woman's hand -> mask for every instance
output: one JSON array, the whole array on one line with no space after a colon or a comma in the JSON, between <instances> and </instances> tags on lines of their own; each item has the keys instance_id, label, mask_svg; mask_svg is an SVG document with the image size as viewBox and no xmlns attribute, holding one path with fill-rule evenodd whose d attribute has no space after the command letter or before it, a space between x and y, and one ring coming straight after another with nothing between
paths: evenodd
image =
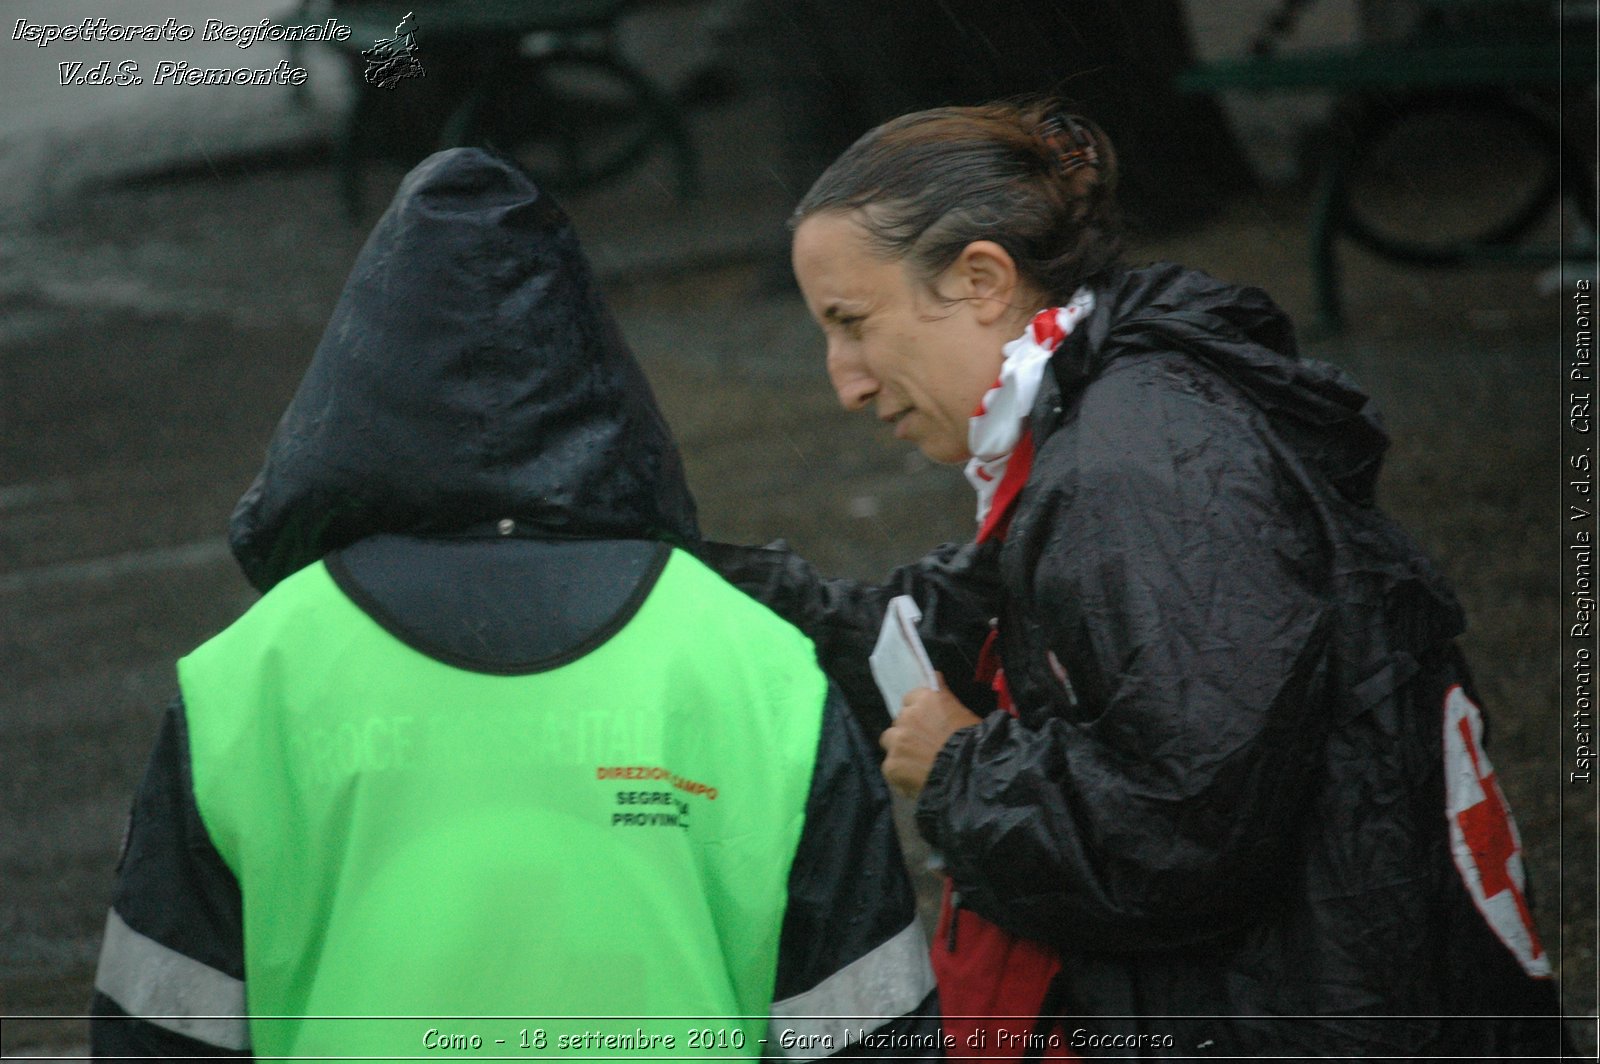
<instances>
[{"instance_id":1,"label":"woman's hand","mask_svg":"<svg viewBox=\"0 0 1600 1064\"><path fill-rule=\"evenodd\" d=\"M915 797L923 789L935 758L950 737L958 730L978 724L981 720L952 695L940 674L940 691L920 687L905 696L899 716L880 738L880 744L888 754L882 766L885 778L894 789L909 797Z\"/></svg>"}]
</instances>

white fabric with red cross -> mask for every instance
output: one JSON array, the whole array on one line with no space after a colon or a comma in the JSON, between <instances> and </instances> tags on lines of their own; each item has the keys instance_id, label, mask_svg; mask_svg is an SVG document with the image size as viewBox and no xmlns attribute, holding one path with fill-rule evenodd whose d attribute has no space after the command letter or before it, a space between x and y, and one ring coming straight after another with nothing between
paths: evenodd
<instances>
[{"instance_id":1,"label":"white fabric with red cross","mask_svg":"<svg viewBox=\"0 0 1600 1064\"><path fill-rule=\"evenodd\" d=\"M1453 685L1445 694L1443 740L1446 812L1454 861L1485 920L1531 977L1548 977L1551 973L1550 961L1539 940L1526 897L1526 882L1519 834L1482 743L1483 724L1480 710L1458 685Z\"/></svg>"}]
</instances>

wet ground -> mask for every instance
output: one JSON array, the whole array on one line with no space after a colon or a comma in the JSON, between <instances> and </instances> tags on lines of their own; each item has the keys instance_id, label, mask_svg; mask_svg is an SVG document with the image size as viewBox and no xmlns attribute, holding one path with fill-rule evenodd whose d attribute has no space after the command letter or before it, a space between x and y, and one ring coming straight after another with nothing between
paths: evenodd
<instances>
[{"instance_id":1,"label":"wet ground","mask_svg":"<svg viewBox=\"0 0 1600 1064\"><path fill-rule=\"evenodd\" d=\"M0 781L0 1012L71 1015L86 1004L124 814L162 707L173 690L172 661L242 612L254 598L223 546L224 524L308 358L364 233L338 216L327 167L310 163L99 189L25 228L0 233ZM1595 791L1562 785L1558 692L1561 364L1558 287L1541 290L1530 267L1441 275L1399 270L1350 254L1349 333L1309 350L1351 368L1386 408L1395 441L1381 497L1440 561L1463 597L1472 627L1464 642L1495 724L1490 749L1518 819L1537 890L1538 925L1560 964L1567 1010L1592 1015L1595 1007ZM793 294L772 294L760 250L780 245L782 210L791 197L748 132L758 121L708 120L708 197L695 205L676 204L661 169L570 204L683 449L708 536L746 543L784 537L830 573L872 577L942 541L970 536L972 500L959 472L934 466L885 436L872 420L838 411L822 373L820 343ZM1176 258L1233 280L1262 284L1302 321L1310 310L1303 264L1306 196L1286 193L1234 204L1197 232L1142 242L1134 258ZM81 1045L81 1023L7 1025L4 1050ZM376 171L370 189L381 201L396 175Z\"/></svg>"}]
</instances>

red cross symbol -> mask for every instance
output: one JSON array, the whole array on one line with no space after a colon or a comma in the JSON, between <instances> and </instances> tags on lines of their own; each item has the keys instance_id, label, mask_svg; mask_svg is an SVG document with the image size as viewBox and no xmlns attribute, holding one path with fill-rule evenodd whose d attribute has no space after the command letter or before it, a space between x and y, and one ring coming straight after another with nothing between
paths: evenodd
<instances>
[{"instance_id":1,"label":"red cross symbol","mask_svg":"<svg viewBox=\"0 0 1600 1064\"><path fill-rule=\"evenodd\" d=\"M1493 897L1505 891L1511 891L1522 920L1535 945L1535 957L1541 952L1532 917L1524 895L1509 872L1510 861L1521 856L1519 846L1511 831L1509 811L1504 804L1494 771L1484 775L1469 721L1464 718L1457 722L1466 749L1472 760L1484 793L1484 800L1459 812L1456 819L1462 830L1479 873L1485 897Z\"/></svg>"},{"instance_id":2,"label":"red cross symbol","mask_svg":"<svg viewBox=\"0 0 1600 1064\"><path fill-rule=\"evenodd\" d=\"M1474 891L1482 910L1483 902L1509 892L1527 943L1520 950L1507 938L1507 943L1527 967L1544 967L1543 952L1521 884L1521 853L1510 811L1506 805L1492 766L1482 751L1474 725L1478 718L1476 707L1457 686L1447 695L1447 710L1454 698L1460 699L1454 724L1481 794L1481 800L1460 810L1453 818L1468 851L1479 889ZM1486 909L1484 914L1505 940L1504 930Z\"/></svg>"}]
</instances>

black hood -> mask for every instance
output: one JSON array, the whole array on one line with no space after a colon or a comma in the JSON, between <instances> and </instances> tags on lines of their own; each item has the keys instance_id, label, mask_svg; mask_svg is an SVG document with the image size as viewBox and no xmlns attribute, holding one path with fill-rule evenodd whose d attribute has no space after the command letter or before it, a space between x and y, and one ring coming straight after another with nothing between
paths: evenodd
<instances>
[{"instance_id":1,"label":"black hood","mask_svg":"<svg viewBox=\"0 0 1600 1064\"><path fill-rule=\"evenodd\" d=\"M232 549L249 580L262 591L333 550L375 533L448 533L511 517L524 532L555 537L647 538L687 543L699 535L678 452L645 379L602 300L567 216L514 162L477 149L452 149L426 159L408 175L359 256L309 368L270 442L264 467L235 509L229 530Z\"/></svg>"},{"instance_id":2,"label":"black hood","mask_svg":"<svg viewBox=\"0 0 1600 1064\"><path fill-rule=\"evenodd\" d=\"M1233 286L1195 270L1165 263L1118 273L1096 289L1096 305L1085 325L1073 331L1053 362L1063 395L1071 395L1104 370L1104 360L1142 353L1180 351L1205 363L1239 388L1267 415L1279 437L1351 502L1370 505L1388 440L1374 403L1345 372L1329 364L1299 357L1290 321L1260 288Z\"/></svg>"}]
</instances>

